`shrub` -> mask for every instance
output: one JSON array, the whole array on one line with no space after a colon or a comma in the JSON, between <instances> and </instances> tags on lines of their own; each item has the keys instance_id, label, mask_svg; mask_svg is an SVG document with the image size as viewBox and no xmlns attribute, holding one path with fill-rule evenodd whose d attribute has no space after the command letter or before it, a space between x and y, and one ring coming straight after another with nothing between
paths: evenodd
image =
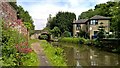
<instances>
[{"instance_id":1,"label":"shrub","mask_svg":"<svg viewBox=\"0 0 120 68\"><path fill-rule=\"evenodd\" d=\"M41 34L40 39L48 39L48 36L46 35L42 35Z\"/></svg>"},{"instance_id":2,"label":"shrub","mask_svg":"<svg viewBox=\"0 0 120 68\"><path fill-rule=\"evenodd\" d=\"M79 38L79 42L80 44L84 44L86 40L83 38Z\"/></svg>"},{"instance_id":3,"label":"shrub","mask_svg":"<svg viewBox=\"0 0 120 68\"><path fill-rule=\"evenodd\" d=\"M71 36L70 32L66 31L65 31L62 36L65 37L71 37Z\"/></svg>"}]
</instances>

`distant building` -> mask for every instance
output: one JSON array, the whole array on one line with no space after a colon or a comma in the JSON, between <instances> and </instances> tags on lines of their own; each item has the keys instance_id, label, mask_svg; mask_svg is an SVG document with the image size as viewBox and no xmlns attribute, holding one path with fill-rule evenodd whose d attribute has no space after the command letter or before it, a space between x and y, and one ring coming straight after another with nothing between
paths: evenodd
<instances>
[{"instance_id":1,"label":"distant building","mask_svg":"<svg viewBox=\"0 0 120 68\"><path fill-rule=\"evenodd\" d=\"M96 15L94 16L89 19L81 19L76 21L75 19L73 22L73 36L75 37L79 35L80 30L84 31L89 34L90 39L92 39L93 35L94 37L98 31L98 26L100 26L100 23L103 23L103 26L105 26L105 31L108 32L110 31L110 20L111 18L110 17L106 17L98 15Z\"/></svg>"}]
</instances>

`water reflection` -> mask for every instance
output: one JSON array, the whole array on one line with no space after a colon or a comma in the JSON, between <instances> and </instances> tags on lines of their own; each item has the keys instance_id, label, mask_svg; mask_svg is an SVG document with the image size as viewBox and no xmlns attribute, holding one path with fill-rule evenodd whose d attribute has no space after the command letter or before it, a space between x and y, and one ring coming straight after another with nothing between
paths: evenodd
<instances>
[{"instance_id":1,"label":"water reflection","mask_svg":"<svg viewBox=\"0 0 120 68\"><path fill-rule=\"evenodd\" d=\"M120 66L120 55L107 52L96 49L98 48L91 47L84 45L77 45L73 44L59 43L59 45L58 46L63 48L64 50L67 62L68 65L71 66L79 66L77 65L82 66ZM54 44L53 42L52 44Z\"/></svg>"}]
</instances>

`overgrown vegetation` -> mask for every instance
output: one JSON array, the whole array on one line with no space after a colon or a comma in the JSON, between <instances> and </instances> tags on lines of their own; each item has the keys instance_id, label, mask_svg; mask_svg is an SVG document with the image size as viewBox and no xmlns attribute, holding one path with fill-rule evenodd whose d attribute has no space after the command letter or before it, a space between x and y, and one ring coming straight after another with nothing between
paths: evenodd
<instances>
[{"instance_id":1,"label":"overgrown vegetation","mask_svg":"<svg viewBox=\"0 0 120 68\"><path fill-rule=\"evenodd\" d=\"M40 43L40 44L44 49L44 51L49 61L51 62L52 66L67 66L67 65L64 58L63 53L63 49L62 49L58 47L54 48L56 47L54 47L46 41L45 40L41 40Z\"/></svg>"},{"instance_id":2,"label":"overgrown vegetation","mask_svg":"<svg viewBox=\"0 0 120 68\"><path fill-rule=\"evenodd\" d=\"M24 36L17 31L10 28L9 29L5 29L3 26L2 31L2 44L0 45L2 48L2 59L0 59L1 66L33 66L34 64L37 65L36 63L38 59L35 57L36 55L32 50L28 44L27 37Z\"/></svg>"},{"instance_id":3,"label":"overgrown vegetation","mask_svg":"<svg viewBox=\"0 0 120 68\"><path fill-rule=\"evenodd\" d=\"M19 5L18 7L16 3L17 2L9 2L12 7L17 11L17 18L22 20L23 23L30 32L30 36L32 32L33 31L35 26L34 26L32 18L28 12L29 11L25 11L23 7Z\"/></svg>"}]
</instances>

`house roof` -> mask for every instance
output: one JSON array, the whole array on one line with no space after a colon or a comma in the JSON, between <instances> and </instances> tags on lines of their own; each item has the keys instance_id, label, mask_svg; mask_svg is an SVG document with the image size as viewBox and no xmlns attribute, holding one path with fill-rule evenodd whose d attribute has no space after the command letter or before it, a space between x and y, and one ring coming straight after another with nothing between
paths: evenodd
<instances>
[{"instance_id":1,"label":"house roof","mask_svg":"<svg viewBox=\"0 0 120 68\"><path fill-rule=\"evenodd\" d=\"M90 18L91 19L95 19L104 20L108 20L112 18L103 16L98 15L96 15Z\"/></svg>"},{"instance_id":2,"label":"house roof","mask_svg":"<svg viewBox=\"0 0 120 68\"><path fill-rule=\"evenodd\" d=\"M78 20L74 23L84 24L89 20L87 19L81 19L79 20Z\"/></svg>"},{"instance_id":3,"label":"house roof","mask_svg":"<svg viewBox=\"0 0 120 68\"><path fill-rule=\"evenodd\" d=\"M96 20L110 20L112 18L103 16L97 15L94 16L89 19L81 19L73 22L73 24L79 24L77 23L81 24L85 24L87 21L95 19Z\"/></svg>"}]
</instances>

